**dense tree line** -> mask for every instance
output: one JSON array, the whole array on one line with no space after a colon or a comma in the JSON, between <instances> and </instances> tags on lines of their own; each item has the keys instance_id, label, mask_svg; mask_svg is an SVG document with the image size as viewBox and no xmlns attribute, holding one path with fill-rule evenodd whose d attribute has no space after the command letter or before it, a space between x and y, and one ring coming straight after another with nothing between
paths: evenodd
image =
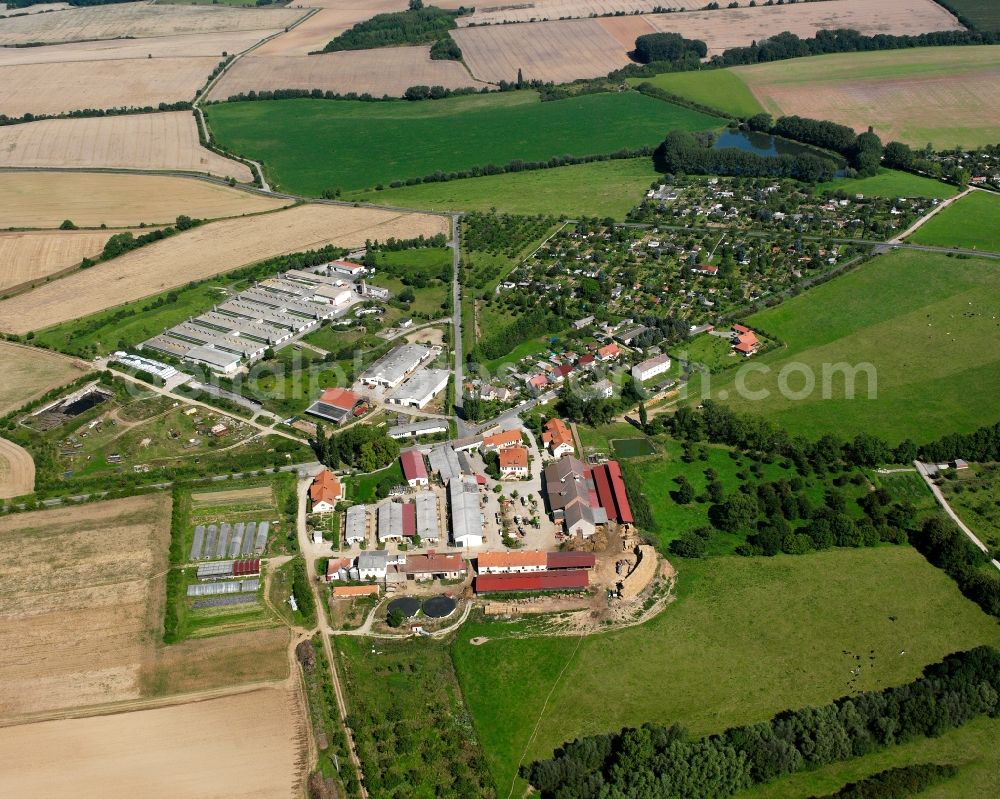
<instances>
[{"instance_id":1,"label":"dense tree line","mask_svg":"<svg viewBox=\"0 0 1000 799\"><path fill-rule=\"evenodd\" d=\"M672 130L655 151L653 157L654 165L657 170L666 173L706 174L727 176L780 177L789 177L808 182L817 182L831 179L838 170L838 166L833 160L807 154L793 155L784 154L770 157L732 147L712 149L710 137L699 137L686 131Z\"/></svg>"},{"instance_id":2,"label":"dense tree line","mask_svg":"<svg viewBox=\"0 0 1000 799\"><path fill-rule=\"evenodd\" d=\"M460 61L462 58L462 52L459 46L450 35L447 35L437 41L431 46L430 53L431 60L451 60Z\"/></svg>"},{"instance_id":3,"label":"dense tree line","mask_svg":"<svg viewBox=\"0 0 1000 799\"><path fill-rule=\"evenodd\" d=\"M636 61L645 64L655 62L678 63L692 62L697 63L707 55L707 46L704 41L687 39L676 33L653 33L639 36L635 41L635 48L632 54Z\"/></svg>"},{"instance_id":4,"label":"dense tree line","mask_svg":"<svg viewBox=\"0 0 1000 799\"><path fill-rule=\"evenodd\" d=\"M468 9L447 10L432 6L425 7L417 3L411 3L411 7L405 11L380 14L358 23L332 40L324 47L323 52L366 49L404 45L430 44L448 36L449 31L457 28L456 18L466 13Z\"/></svg>"},{"instance_id":5,"label":"dense tree line","mask_svg":"<svg viewBox=\"0 0 1000 799\"><path fill-rule=\"evenodd\" d=\"M924 737L935 737L984 715L996 717L1000 709L1000 653L986 646L946 656L943 662L927 666L919 679L901 686L844 697L824 706L786 711L765 722L731 728L720 734L692 740L682 727L647 724L639 728L575 740L559 749L551 760L537 761L521 773L547 799L719 799L754 785L764 784L782 776L858 757Z\"/></svg>"},{"instance_id":6,"label":"dense tree line","mask_svg":"<svg viewBox=\"0 0 1000 799\"><path fill-rule=\"evenodd\" d=\"M130 251L170 237L178 233L200 225L205 220L195 219L181 214L177 217L174 225L137 236L128 231L116 234L110 237L97 259L84 258L81 267L87 268L97 263L106 261L120 256Z\"/></svg>"},{"instance_id":7,"label":"dense tree line","mask_svg":"<svg viewBox=\"0 0 1000 799\"><path fill-rule=\"evenodd\" d=\"M70 6L77 7L86 7L129 2L134 2L134 0L65 0ZM8 9L19 9L50 2L52 0L4 0Z\"/></svg>"},{"instance_id":8,"label":"dense tree line","mask_svg":"<svg viewBox=\"0 0 1000 799\"><path fill-rule=\"evenodd\" d=\"M936 516L927 519L919 530L911 536L912 543L932 564L942 569L956 582L963 594L978 604L988 613L1000 618L1000 575L989 563L989 556L978 549L960 529L949 520Z\"/></svg>"},{"instance_id":9,"label":"dense tree line","mask_svg":"<svg viewBox=\"0 0 1000 799\"><path fill-rule=\"evenodd\" d=\"M317 457L324 465L334 468L347 465L364 472L372 472L387 466L400 456L400 444L386 435L384 429L366 425L355 425L343 431L328 436L322 424L318 424L316 437L314 445Z\"/></svg>"},{"instance_id":10,"label":"dense tree line","mask_svg":"<svg viewBox=\"0 0 1000 799\"><path fill-rule=\"evenodd\" d=\"M18 117L12 117L5 114L0 114L0 127L50 119L69 119L127 115L186 110L190 110L193 106L190 101L179 101L172 103L161 102L156 107L150 106L125 106L106 109L82 109L55 114L40 114L26 113ZM122 2L135 0L121 0Z\"/></svg>"},{"instance_id":11,"label":"dense tree line","mask_svg":"<svg viewBox=\"0 0 1000 799\"><path fill-rule=\"evenodd\" d=\"M837 152L849 159L854 169L862 176L871 176L877 173L882 160L883 148L880 138L870 129L864 133L856 134L852 128L828 121L805 118L797 116L785 116L779 118L768 132L808 144ZM754 117L750 123L752 127L759 129L765 114Z\"/></svg>"},{"instance_id":12,"label":"dense tree line","mask_svg":"<svg viewBox=\"0 0 1000 799\"><path fill-rule=\"evenodd\" d=\"M819 797L814 796L809 799L906 799L941 781L951 778L958 773L958 769L950 764L914 764L901 767L891 768L877 773L853 783L849 783L834 793Z\"/></svg>"}]
</instances>

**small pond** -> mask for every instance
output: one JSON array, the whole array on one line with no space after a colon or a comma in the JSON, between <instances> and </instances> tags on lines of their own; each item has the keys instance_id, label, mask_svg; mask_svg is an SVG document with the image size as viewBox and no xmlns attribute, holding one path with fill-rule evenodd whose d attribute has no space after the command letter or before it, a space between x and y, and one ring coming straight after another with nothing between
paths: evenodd
<instances>
[{"instance_id":1,"label":"small pond","mask_svg":"<svg viewBox=\"0 0 1000 799\"><path fill-rule=\"evenodd\" d=\"M408 618L414 616L420 609L421 603L419 599L415 597L408 596L395 599L390 602L387 607L387 612L399 611L403 616Z\"/></svg>"},{"instance_id":2,"label":"small pond","mask_svg":"<svg viewBox=\"0 0 1000 799\"><path fill-rule=\"evenodd\" d=\"M843 159L837 154L768 134L751 131L727 129L718 136L713 145L712 149L720 149L733 148L753 153L766 157L775 157L781 155L811 155L825 158L841 163Z\"/></svg>"},{"instance_id":3,"label":"small pond","mask_svg":"<svg viewBox=\"0 0 1000 799\"><path fill-rule=\"evenodd\" d=\"M627 439L616 439L609 441L616 457L624 459L646 456L655 454L656 450L652 443L647 438L631 438Z\"/></svg>"}]
</instances>

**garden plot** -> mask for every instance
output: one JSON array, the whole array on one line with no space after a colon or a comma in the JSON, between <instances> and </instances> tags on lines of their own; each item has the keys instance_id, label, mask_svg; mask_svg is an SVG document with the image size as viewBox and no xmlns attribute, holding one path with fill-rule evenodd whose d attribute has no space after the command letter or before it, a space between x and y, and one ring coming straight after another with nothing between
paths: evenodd
<instances>
[{"instance_id":1,"label":"garden plot","mask_svg":"<svg viewBox=\"0 0 1000 799\"><path fill-rule=\"evenodd\" d=\"M275 256L333 245L351 248L363 245L367 239L412 238L449 232L449 221L446 217L388 211L379 209L321 205L306 205L258 217L232 219L208 224L130 252L122 256L4 301L0 303L0 330L24 332L44 328L232 270Z\"/></svg>"},{"instance_id":2,"label":"garden plot","mask_svg":"<svg viewBox=\"0 0 1000 799\"><path fill-rule=\"evenodd\" d=\"M0 128L0 167L118 168L185 171L207 173L248 182L253 178L247 166L214 153L200 145L196 122L191 112L175 112L96 118L45 120Z\"/></svg>"}]
</instances>

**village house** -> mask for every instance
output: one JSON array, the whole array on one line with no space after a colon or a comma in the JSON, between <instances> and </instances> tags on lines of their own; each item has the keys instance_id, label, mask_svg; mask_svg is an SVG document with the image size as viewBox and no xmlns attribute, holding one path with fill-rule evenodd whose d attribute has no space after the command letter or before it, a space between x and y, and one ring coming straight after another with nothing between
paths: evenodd
<instances>
[{"instance_id":1,"label":"village house","mask_svg":"<svg viewBox=\"0 0 1000 799\"><path fill-rule=\"evenodd\" d=\"M499 451L524 444L520 429L516 428L494 434L484 436L482 444L482 448L487 451Z\"/></svg>"},{"instance_id":2,"label":"village house","mask_svg":"<svg viewBox=\"0 0 1000 799\"><path fill-rule=\"evenodd\" d=\"M518 479L530 476L528 450L523 446L514 446L499 451L499 466L501 479Z\"/></svg>"},{"instance_id":3,"label":"village house","mask_svg":"<svg viewBox=\"0 0 1000 799\"><path fill-rule=\"evenodd\" d=\"M310 497L312 504L312 512L322 514L333 512L337 504L343 497L343 486L335 474L328 469L324 469L314 479L310 487Z\"/></svg>"},{"instance_id":4,"label":"village house","mask_svg":"<svg viewBox=\"0 0 1000 799\"><path fill-rule=\"evenodd\" d=\"M665 373L671 368L671 360L668 354L663 354L653 358L643 361L633 366L631 372L633 379L639 382L643 382Z\"/></svg>"},{"instance_id":5,"label":"village house","mask_svg":"<svg viewBox=\"0 0 1000 799\"><path fill-rule=\"evenodd\" d=\"M547 569L548 559L546 553L538 550L527 551L521 550L514 550L510 551L496 551L480 553L477 559L477 569L479 574L523 573L542 571Z\"/></svg>"},{"instance_id":6,"label":"village house","mask_svg":"<svg viewBox=\"0 0 1000 799\"><path fill-rule=\"evenodd\" d=\"M554 418L547 421L543 428L542 439L543 443L553 457L558 458L568 454L573 454L575 450L572 433L568 425L562 419Z\"/></svg>"},{"instance_id":7,"label":"village house","mask_svg":"<svg viewBox=\"0 0 1000 799\"><path fill-rule=\"evenodd\" d=\"M597 352L597 358L604 362L610 361L618 358L621 352L620 347L614 343L610 343L600 348Z\"/></svg>"}]
</instances>

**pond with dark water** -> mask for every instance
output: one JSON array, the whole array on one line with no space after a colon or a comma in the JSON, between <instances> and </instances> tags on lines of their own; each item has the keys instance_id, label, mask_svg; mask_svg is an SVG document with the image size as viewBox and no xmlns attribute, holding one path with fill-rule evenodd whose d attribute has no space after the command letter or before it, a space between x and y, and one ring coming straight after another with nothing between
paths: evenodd
<instances>
[{"instance_id":1,"label":"pond with dark water","mask_svg":"<svg viewBox=\"0 0 1000 799\"><path fill-rule=\"evenodd\" d=\"M713 144L712 149L722 149L733 148L753 153L765 157L776 157L780 155L788 155L792 156L809 155L828 159L842 164L843 160L840 156L834 153L768 134L751 131L727 129L720 134Z\"/></svg>"}]
</instances>

